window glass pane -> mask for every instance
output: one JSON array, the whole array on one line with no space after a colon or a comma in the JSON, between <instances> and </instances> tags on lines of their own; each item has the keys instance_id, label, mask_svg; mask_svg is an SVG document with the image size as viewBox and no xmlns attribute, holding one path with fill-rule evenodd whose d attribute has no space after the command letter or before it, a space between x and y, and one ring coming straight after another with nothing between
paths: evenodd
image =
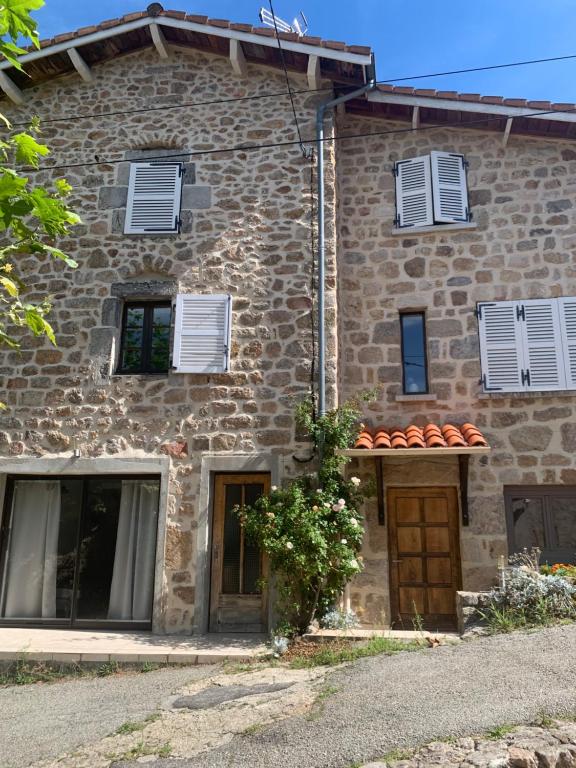
<instances>
[{"instance_id":1,"label":"window glass pane","mask_svg":"<svg viewBox=\"0 0 576 768\"><path fill-rule=\"evenodd\" d=\"M240 594L240 569L242 536L239 515L234 510L234 506L242 504L242 486L238 484L225 485L225 498L223 552L222 593L227 594Z\"/></svg>"},{"instance_id":2,"label":"window glass pane","mask_svg":"<svg viewBox=\"0 0 576 768\"><path fill-rule=\"evenodd\" d=\"M142 353L141 349L124 349L123 351L121 368L124 370L140 370L142 362Z\"/></svg>"},{"instance_id":3,"label":"window glass pane","mask_svg":"<svg viewBox=\"0 0 576 768\"><path fill-rule=\"evenodd\" d=\"M171 306L164 306L158 307L158 306L153 308L153 324L155 327L162 326L170 326L171 316Z\"/></svg>"},{"instance_id":4,"label":"window glass pane","mask_svg":"<svg viewBox=\"0 0 576 768\"><path fill-rule=\"evenodd\" d=\"M543 550L545 549L545 530L544 525L543 502L542 498L514 498L512 501L512 510L514 551L520 551L525 548L529 549L533 547L538 547Z\"/></svg>"},{"instance_id":5,"label":"window glass pane","mask_svg":"<svg viewBox=\"0 0 576 768\"><path fill-rule=\"evenodd\" d=\"M150 369L153 371L167 371L169 367L170 351L170 331L171 307L155 307L152 309L153 315L152 321L150 359Z\"/></svg>"},{"instance_id":6,"label":"window glass pane","mask_svg":"<svg viewBox=\"0 0 576 768\"><path fill-rule=\"evenodd\" d=\"M576 497L557 497L551 496L549 499L549 505L550 519L553 539L551 545L557 553L557 562L576 562Z\"/></svg>"},{"instance_id":7,"label":"window glass pane","mask_svg":"<svg viewBox=\"0 0 576 768\"><path fill-rule=\"evenodd\" d=\"M142 328L144 323L144 307L134 307L128 306L126 310L126 328Z\"/></svg>"},{"instance_id":8,"label":"window glass pane","mask_svg":"<svg viewBox=\"0 0 576 768\"><path fill-rule=\"evenodd\" d=\"M400 315L402 332L402 355L404 391L407 394L427 393L428 387L426 365L424 316L421 312L412 314L404 314Z\"/></svg>"},{"instance_id":9,"label":"window glass pane","mask_svg":"<svg viewBox=\"0 0 576 768\"><path fill-rule=\"evenodd\" d=\"M243 569L244 583L243 594L258 594L262 591L259 582L261 575L261 553L259 547L246 539L244 540L244 556ZM250 484L245 486L245 504L251 506L263 494L264 490L263 484Z\"/></svg>"}]
</instances>

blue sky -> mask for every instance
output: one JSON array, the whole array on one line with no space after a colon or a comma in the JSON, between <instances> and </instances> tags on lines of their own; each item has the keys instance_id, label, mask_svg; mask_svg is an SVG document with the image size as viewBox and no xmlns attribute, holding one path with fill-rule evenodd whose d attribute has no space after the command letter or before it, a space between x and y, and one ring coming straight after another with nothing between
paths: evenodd
<instances>
[{"instance_id":1,"label":"blue sky","mask_svg":"<svg viewBox=\"0 0 576 768\"><path fill-rule=\"evenodd\" d=\"M290 20L301 8L309 18L311 34L356 44L370 44L376 53L377 72L379 80L529 59L576 54L576 0L481 0L475 3L447 0L361 0L274 0L277 15ZM576 103L576 59L570 61L529 66L492 72L432 78L415 82L419 86L495 95ZM145 8L150 0L46 0L46 6L36 14L42 38ZM249 23L258 24L259 0L163 0L164 7Z\"/></svg>"}]
</instances>

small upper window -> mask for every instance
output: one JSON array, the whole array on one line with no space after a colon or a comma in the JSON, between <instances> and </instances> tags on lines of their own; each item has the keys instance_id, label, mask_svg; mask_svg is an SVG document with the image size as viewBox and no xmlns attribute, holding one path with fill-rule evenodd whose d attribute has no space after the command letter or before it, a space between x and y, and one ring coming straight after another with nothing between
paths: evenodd
<instances>
[{"instance_id":1,"label":"small upper window","mask_svg":"<svg viewBox=\"0 0 576 768\"><path fill-rule=\"evenodd\" d=\"M466 171L467 163L462 155L435 151L430 154L397 162L394 167L396 195L396 217L394 223L398 228L428 226L469 221L472 217L469 210Z\"/></svg>"},{"instance_id":2,"label":"small upper window","mask_svg":"<svg viewBox=\"0 0 576 768\"><path fill-rule=\"evenodd\" d=\"M403 377L403 394L428 394L427 360L426 349L425 316L423 312L403 313L400 316Z\"/></svg>"},{"instance_id":3,"label":"small upper window","mask_svg":"<svg viewBox=\"0 0 576 768\"><path fill-rule=\"evenodd\" d=\"M178 233L180 229L180 211L183 171L182 163L142 162L131 164L129 181L127 207L124 231L127 234L165 234Z\"/></svg>"},{"instance_id":4,"label":"small upper window","mask_svg":"<svg viewBox=\"0 0 576 768\"><path fill-rule=\"evenodd\" d=\"M165 373L169 370L170 362L170 348L171 302L131 302L125 304L121 340L120 361L117 373Z\"/></svg>"}]
</instances>

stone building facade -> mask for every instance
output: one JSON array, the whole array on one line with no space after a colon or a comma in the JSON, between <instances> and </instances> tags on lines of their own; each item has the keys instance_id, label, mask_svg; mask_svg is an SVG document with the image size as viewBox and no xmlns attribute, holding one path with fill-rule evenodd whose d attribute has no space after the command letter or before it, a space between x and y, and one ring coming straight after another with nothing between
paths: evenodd
<instances>
[{"instance_id":1,"label":"stone building facade","mask_svg":"<svg viewBox=\"0 0 576 768\"><path fill-rule=\"evenodd\" d=\"M43 136L74 190L73 205L84 221L61 247L80 262L73 271L56 262L25 260L21 269L33 292L54 294L53 322L59 346L23 334L21 350L3 353L0 367L7 412L0 416L0 469L4 493L0 621L87 626L124 624L177 633L267 628L270 607L256 589L236 588L254 580L253 556L226 522L232 501L297 473L310 447L294 432L293 407L311 389L314 298L311 286L315 240L315 163L300 152L284 77L270 36L263 30L166 12L160 18L137 14L45 44L46 69L35 69L23 105L2 108L15 123L32 113L61 121L46 124ZM391 492L404 488L454 489L459 521L468 500L469 525L456 525L459 573L449 588L478 589L493 582L497 559L509 550L504 495L512 486L576 487L572 392L482 393L476 303L576 295L572 182L576 156L568 140L512 135L505 147L499 131L452 127L410 133L405 126L415 107L408 101L403 115L365 111L370 99L353 102L326 125L340 140L326 143L327 359L329 405L377 385L380 393L366 412L366 424L405 428L410 424L473 422L484 434L492 450L471 458L469 476L463 474L458 451L384 457L379 495L366 506L365 568L346 595L366 625L388 626L397 619L391 601ZM118 374L127 305L171 302L180 294L232 296L230 370L216 373ZM467 158L471 223L402 230L395 226L394 162L434 151L458 153ZM369 50L290 36L284 37L302 136L313 137L316 105L330 97L330 88L366 82ZM179 234L132 235L124 233L131 163L184 163ZM34 564L35 591L23 609L9 588L17 537L16 517L35 480L35 494L61 499L43 514L60 522L60 533L51 532L54 568ZM408 310L425 314L429 392L403 393L399 313ZM148 547L151 614L134 609L136 585L117 611L108 607L108 596L121 581L122 552L138 559L139 546ZM153 541L132 545L120 537L121 520L143 519L145 498L157 498ZM63 65L58 45L78 46L91 67L53 75ZM373 453L355 451L350 468L365 478L374 475ZM96 542L110 537L106 515L119 523L103 556ZM100 558L106 578L81 581ZM33 178L49 184L53 173L46 169ZM346 140L345 134L383 134ZM56 579L56 594L45 586Z\"/></svg>"}]
</instances>

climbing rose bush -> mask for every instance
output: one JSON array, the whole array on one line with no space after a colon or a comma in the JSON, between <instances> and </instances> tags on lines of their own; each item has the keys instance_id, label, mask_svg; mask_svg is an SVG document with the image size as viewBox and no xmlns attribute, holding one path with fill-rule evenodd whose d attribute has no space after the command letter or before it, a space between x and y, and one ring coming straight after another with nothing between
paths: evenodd
<instances>
[{"instance_id":1,"label":"climbing rose bush","mask_svg":"<svg viewBox=\"0 0 576 768\"><path fill-rule=\"evenodd\" d=\"M371 397L371 393L348 402L318 419L314 418L312 405L308 400L299 406L296 416L299 427L307 431L321 455L317 475L308 475L286 482L281 488L275 487L252 506L238 509L246 536L268 556L270 570L275 576L279 615L302 633L306 631L310 622L333 606L348 581L362 569L361 549L363 532L362 517L359 510L364 498L359 478L346 479L341 472L349 458L337 455L336 450L352 445L359 432L360 403Z\"/></svg>"}]
</instances>

